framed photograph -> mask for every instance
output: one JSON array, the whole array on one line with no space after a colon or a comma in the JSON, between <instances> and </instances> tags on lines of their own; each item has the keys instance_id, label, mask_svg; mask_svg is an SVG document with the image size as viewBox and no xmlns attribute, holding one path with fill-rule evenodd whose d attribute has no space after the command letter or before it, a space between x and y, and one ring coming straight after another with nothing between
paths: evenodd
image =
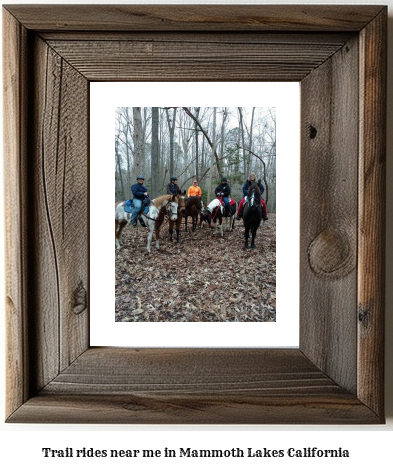
<instances>
[{"instance_id":1,"label":"framed photograph","mask_svg":"<svg viewBox=\"0 0 393 474\"><path fill-rule=\"evenodd\" d=\"M7 421L17 423L250 424L379 424L385 422L383 394L385 177L386 103L386 42L387 6L345 6L141 5L11 5L3 7L5 164L6 187ZM90 344L91 295L90 268L90 221L100 215L90 197L90 85L95 82L299 82L301 91L300 124L299 309L299 348L227 347L99 347Z\"/></svg>"},{"instance_id":2,"label":"framed photograph","mask_svg":"<svg viewBox=\"0 0 393 474\"><path fill-rule=\"evenodd\" d=\"M90 220L90 235L99 237L90 241L90 344L95 346L162 347L299 347L299 318L294 309L299 307L299 250L300 90L298 82L115 82L90 83L90 202L99 202L100 218ZM102 218L113 215L113 192L121 208L132 195L130 189L140 174L150 196L165 195L171 177L175 175L181 191L176 221L170 241L171 223L165 218L157 223L148 219L153 231L159 224L159 250L154 232L150 252L146 249L150 227L124 225L121 246L113 252L113 228L102 224ZM240 205L251 170L261 181L268 214L256 233L254 249L244 250L244 222L233 215L231 229L225 227L228 222L223 218L223 234L207 221L209 206L217 203L214 193L222 174L229 184L231 197ZM159 172L155 174L159 190L154 192L151 168L151 118L154 105L158 106L160 138ZM212 158L211 148L204 134L211 140L214 115L216 118L216 138L220 175ZM168 122L174 116L173 136L173 171L169 173L170 155ZM135 150L136 136L146 136L145 153L136 161ZM188 103L190 91L199 108L168 108L168 103ZM181 207L189 215L195 203L200 205L195 214L198 220L194 231L190 214L185 220ZM197 173L202 200L186 197L193 192ZM140 112L142 134L133 135ZM194 113L204 132L195 133ZM242 124L244 128L244 142L238 142ZM209 326L189 324L183 322L209 322ZM107 182L110 175L115 176L115 186ZM252 130L253 151L248 142ZM117 150L113 163L113 139ZM240 96L243 106L235 106ZM207 104L227 104L213 108ZM217 206L210 216L218 216ZM132 172L137 165L142 171ZM115 136L112 130L115 115Z\"/></svg>"}]
</instances>

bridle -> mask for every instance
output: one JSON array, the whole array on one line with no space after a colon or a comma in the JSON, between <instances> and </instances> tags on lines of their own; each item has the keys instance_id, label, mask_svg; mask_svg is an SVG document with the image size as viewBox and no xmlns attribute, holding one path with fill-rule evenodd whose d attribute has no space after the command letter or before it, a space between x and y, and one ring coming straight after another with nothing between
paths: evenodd
<instances>
[{"instance_id":1,"label":"bridle","mask_svg":"<svg viewBox=\"0 0 393 474\"><path fill-rule=\"evenodd\" d=\"M255 190L252 190L251 196L248 196L247 204L248 204L250 210L253 210L259 207L260 205L260 199L256 198L255 195Z\"/></svg>"},{"instance_id":2,"label":"bridle","mask_svg":"<svg viewBox=\"0 0 393 474\"><path fill-rule=\"evenodd\" d=\"M165 210L164 217L165 218L168 220L169 220L173 217L171 216L176 216L177 219L178 211L174 212L172 210L172 205L177 203L173 201L169 201L165 206ZM172 219L172 220L176 220L176 219Z\"/></svg>"}]
</instances>

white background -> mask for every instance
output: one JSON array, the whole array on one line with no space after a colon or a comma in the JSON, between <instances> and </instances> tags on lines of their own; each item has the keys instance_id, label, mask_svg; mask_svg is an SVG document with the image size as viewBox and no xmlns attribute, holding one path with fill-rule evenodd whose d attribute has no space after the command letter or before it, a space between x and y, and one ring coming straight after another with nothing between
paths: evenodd
<instances>
[{"instance_id":1,"label":"white background","mask_svg":"<svg viewBox=\"0 0 393 474\"><path fill-rule=\"evenodd\" d=\"M299 219L294 209L299 209L299 166L300 109L299 83L181 83L97 83L91 83L90 92L91 106L90 111L91 129L90 190L92 203L100 202L100 219L91 219L90 285L91 303L91 345L154 347L298 347L299 267ZM114 323L114 249L113 226L103 226L102 222L112 222L113 216L114 167L113 162L115 106L175 106L187 104L194 106L263 107L276 107L277 127L277 323L239 323L223 324L219 322L198 324L192 323ZM257 234L257 242L263 242L263 226ZM151 253L155 252L154 238ZM193 102L189 104L191 89ZM187 264L179 259L177 264ZM214 252L213 242L210 250ZM145 247L139 251L144 253Z\"/></svg>"},{"instance_id":2,"label":"white background","mask_svg":"<svg viewBox=\"0 0 393 474\"><path fill-rule=\"evenodd\" d=\"M293 472L316 473L346 472L350 469L362 474L374 471L391 473L393 461L391 453L393 421L393 327L392 318L393 296L393 221L392 217L393 203L393 190L388 185L387 200L387 243L386 342L386 402L387 424L383 426L285 426L133 426L79 425L75 426L53 425L19 425L1 424L0 463L3 471L23 472L29 469L43 473L54 473L84 472L88 469L94 469L95 473L104 473L118 468L125 472L139 472L155 469L170 473L199 472L214 472L220 469L232 474L241 470L252 473L260 473L266 470L289 469ZM119 459L43 459L41 452L41 447L63 448L67 446L79 448L112 449L157 449L187 447L198 449L212 449L240 447L287 449L291 447L348 448L352 456L348 459L259 459L255 458L214 460L198 459ZM388 130L393 130L392 101L392 59L393 51L392 16L393 0L382 2L377 0L359 1L340 3L379 4L389 4ZM393 182L393 135L388 133L388 164L387 171L388 183ZM269 0L268 4L297 3L315 3L307 0L300 2L284 2ZM57 3L110 3L84 0L80 2L67 1ZM0 389L0 404L4 407L4 390L3 385ZM3 349L0 366L3 372L6 354ZM317 3L334 4L341 2L324 0ZM0 324L2 341L4 341L4 324ZM0 285L1 301L4 301L3 285ZM117 0L112 3L133 3ZM217 1L211 3L242 3L238 2L222 2ZM3 210L0 206L1 218L3 223ZM160 3L177 3L166 0ZM210 3L199 1L186 3ZM244 3L260 3L253 0ZM22 3L11 0L7 3ZM0 228L0 239L4 236ZM0 381L4 385L4 376Z\"/></svg>"}]
</instances>

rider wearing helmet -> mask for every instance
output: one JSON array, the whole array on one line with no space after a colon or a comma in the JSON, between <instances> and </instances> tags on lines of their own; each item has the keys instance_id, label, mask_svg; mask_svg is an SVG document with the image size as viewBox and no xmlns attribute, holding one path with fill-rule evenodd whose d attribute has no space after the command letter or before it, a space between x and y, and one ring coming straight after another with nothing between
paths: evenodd
<instances>
[{"instance_id":1,"label":"rider wearing helmet","mask_svg":"<svg viewBox=\"0 0 393 474\"><path fill-rule=\"evenodd\" d=\"M144 175L137 175L137 182L131 187L131 191L133 195L133 210L131 216L131 224L135 227L137 224L137 218L138 214L142 211L142 205L144 201L148 195L147 189L144 185Z\"/></svg>"},{"instance_id":2,"label":"rider wearing helmet","mask_svg":"<svg viewBox=\"0 0 393 474\"><path fill-rule=\"evenodd\" d=\"M231 192L231 190L226 177L222 177L221 182L221 184L217 186L215 190L215 194L219 197L222 197L226 209L227 209L229 216L231 216L231 208L229 202L229 196Z\"/></svg>"},{"instance_id":3,"label":"rider wearing helmet","mask_svg":"<svg viewBox=\"0 0 393 474\"><path fill-rule=\"evenodd\" d=\"M167 194L173 195L177 196L176 195L180 194L180 190L178 185L177 184L177 177L173 176L171 177L171 181L167 186Z\"/></svg>"}]
</instances>

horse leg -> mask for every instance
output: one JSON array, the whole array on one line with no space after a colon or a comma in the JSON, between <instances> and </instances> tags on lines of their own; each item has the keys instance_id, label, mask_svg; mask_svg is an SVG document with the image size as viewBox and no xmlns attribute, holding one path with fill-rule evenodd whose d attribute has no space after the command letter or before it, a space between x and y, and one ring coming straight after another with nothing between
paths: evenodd
<instances>
[{"instance_id":1,"label":"horse leg","mask_svg":"<svg viewBox=\"0 0 393 474\"><path fill-rule=\"evenodd\" d=\"M150 248L153 234L154 228L153 226L149 226L149 232L147 242L147 250L150 254Z\"/></svg>"},{"instance_id":2,"label":"horse leg","mask_svg":"<svg viewBox=\"0 0 393 474\"><path fill-rule=\"evenodd\" d=\"M176 243L180 243L179 237L180 233L180 229L181 221L182 217L179 217L181 218L176 221Z\"/></svg>"},{"instance_id":3,"label":"horse leg","mask_svg":"<svg viewBox=\"0 0 393 474\"><path fill-rule=\"evenodd\" d=\"M249 230L249 226L245 226L245 235L244 233L245 241L244 248L247 249L248 249Z\"/></svg>"},{"instance_id":4,"label":"horse leg","mask_svg":"<svg viewBox=\"0 0 393 474\"><path fill-rule=\"evenodd\" d=\"M120 228L119 222L116 218L115 221L115 243L118 250L120 247L120 238L119 234Z\"/></svg>"},{"instance_id":5,"label":"horse leg","mask_svg":"<svg viewBox=\"0 0 393 474\"><path fill-rule=\"evenodd\" d=\"M122 240L121 236L124 228L127 223L127 221L121 221L115 220L115 238L117 249L119 249L121 248Z\"/></svg>"},{"instance_id":6,"label":"horse leg","mask_svg":"<svg viewBox=\"0 0 393 474\"><path fill-rule=\"evenodd\" d=\"M169 228L170 240L172 243L173 239L173 223L171 220L169 223Z\"/></svg>"},{"instance_id":7,"label":"horse leg","mask_svg":"<svg viewBox=\"0 0 393 474\"><path fill-rule=\"evenodd\" d=\"M255 225L252 229L252 233L251 248L254 249L255 249L255 238L257 230L257 228Z\"/></svg>"},{"instance_id":8,"label":"horse leg","mask_svg":"<svg viewBox=\"0 0 393 474\"><path fill-rule=\"evenodd\" d=\"M185 231L187 231L187 219L188 219L186 214L185 217Z\"/></svg>"},{"instance_id":9,"label":"horse leg","mask_svg":"<svg viewBox=\"0 0 393 474\"><path fill-rule=\"evenodd\" d=\"M221 233L221 237L223 237L223 231L222 220L222 216L219 220L220 229Z\"/></svg>"}]
</instances>

